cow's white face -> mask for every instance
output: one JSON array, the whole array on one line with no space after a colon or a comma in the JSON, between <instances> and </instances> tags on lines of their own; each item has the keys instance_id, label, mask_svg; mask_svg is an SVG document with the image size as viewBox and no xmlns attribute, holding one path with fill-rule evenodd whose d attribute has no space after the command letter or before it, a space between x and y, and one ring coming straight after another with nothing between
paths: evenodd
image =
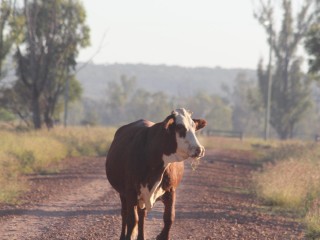
<instances>
[{"instance_id":1,"label":"cow's white face","mask_svg":"<svg viewBox=\"0 0 320 240\"><path fill-rule=\"evenodd\" d=\"M206 121L201 119L191 119L191 113L187 111L183 108L173 111L172 113L174 116L174 129L176 137L177 146L176 153L172 154L168 156L164 156L164 161L167 163L178 161L182 161L188 158L200 158L204 156L205 150L203 146L199 142L196 136L195 131L202 128L206 125Z\"/></svg>"}]
</instances>

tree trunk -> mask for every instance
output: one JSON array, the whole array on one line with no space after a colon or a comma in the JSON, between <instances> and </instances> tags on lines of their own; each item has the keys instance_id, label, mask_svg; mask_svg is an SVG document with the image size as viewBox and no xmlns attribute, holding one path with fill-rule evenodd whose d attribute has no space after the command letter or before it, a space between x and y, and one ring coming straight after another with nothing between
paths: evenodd
<instances>
[{"instance_id":1,"label":"tree trunk","mask_svg":"<svg viewBox=\"0 0 320 240\"><path fill-rule=\"evenodd\" d=\"M46 108L44 112L44 121L48 130L52 129L54 127L54 123L52 117L52 115L50 109L50 105L48 106L46 106Z\"/></svg>"},{"instance_id":2,"label":"tree trunk","mask_svg":"<svg viewBox=\"0 0 320 240\"><path fill-rule=\"evenodd\" d=\"M36 96L38 95L34 93L34 95L32 97L32 108L33 120L33 124L35 129L41 129L41 116L40 109L39 96Z\"/></svg>"},{"instance_id":3,"label":"tree trunk","mask_svg":"<svg viewBox=\"0 0 320 240\"><path fill-rule=\"evenodd\" d=\"M282 129L278 131L278 134L281 140L287 140L289 136L289 132L287 128L283 129Z\"/></svg>"},{"instance_id":4,"label":"tree trunk","mask_svg":"<svg viewBox=\"0 0 320 240\"><path fill-rule=\"evenodd\" d=\"M54 126L54 124L52 118L48 115L50 114L45 114L44 119L46 126L48 130L52 129Z\"/></svg>"}]
</instances>

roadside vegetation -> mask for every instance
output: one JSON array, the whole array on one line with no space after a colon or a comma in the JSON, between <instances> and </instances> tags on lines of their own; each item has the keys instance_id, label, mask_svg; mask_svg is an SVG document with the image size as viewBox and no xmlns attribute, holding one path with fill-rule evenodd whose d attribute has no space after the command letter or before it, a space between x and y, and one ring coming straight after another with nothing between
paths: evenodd
<instances>
[{"instance_id":1,"label":"roadside vegetation","mask_svg":"<svg viewBox=\"0 0 320 240\"><path fill-rule=\"evenodd\" d=\"M253 178L257 195L268 205L279 207L289 210L302 217L307 229L307 236L314 240L320 237L320 145L316 143L309 143L298 141L300 142L279 143L279 145L267 151L261 159L263 168L254 174Z\"/></svg>"},{"instance_id":2,"label":"roadside vegetation","mask_svg":"<svg viewBox=\"0 0 320 240\"><path fill-rule=\"evenodd\" d=\"M44 130L38 131L33 131L21 132L0 130L0 202L13 203L17 201L18 197L26 188L24 177L27 174L37 174L54 173L59 171L58 163L67 157L80 156L105 156L108 148L112 140L115 129L111 128L93 127L86 128L82 127L62 128L57 127L49 131Z\"/></svg>"},{"instance_id":3,"label":"roadside vegetation","mask_svg":"<svg viewBox=\"0 0 320 240\"><path fill-rule=\"evenodd\" d=\"M273 140L265 141L261 139L245 139L241 140L232 138L214 137L206 137L200 136L198 140L208 149L222 149L236 151L247 151L254 155L257 170L253 174L253 184L255 193L267 206L271 206L276 210L285 210L290 212L303 221L306 227L306 236L311 239L320 239L320 143L305 142L298 140L283 141Z\"/></svg>"},{"instance_id":4,"label":"roadside vegetation","mask_svg":"<svg viewBox=\"0 0 320 240\"><path fill-rule=\"evenodd\" d=\"M262 139L254 138L245 138L242 140L236 138L220 137L215 136L213 137L209 137L204 135L200 135L198 138L201 143L203 144L205 148L210 149L214 149L235 150L239 150L250 151L259 155L263 154L265 149L266 150L277 147L279 145L279 141L275 140L266 142Z\"/></svg>"}]
</instances>

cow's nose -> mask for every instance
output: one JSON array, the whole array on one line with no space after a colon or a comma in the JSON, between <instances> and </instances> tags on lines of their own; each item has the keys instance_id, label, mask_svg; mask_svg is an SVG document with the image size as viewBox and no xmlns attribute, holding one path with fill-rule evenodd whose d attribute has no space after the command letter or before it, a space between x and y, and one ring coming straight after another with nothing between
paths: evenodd
<instances>
[{"instance_id":1,"label":"cow's nose","mask_svg":"<svg viewBox=\"0 0 320 240\"><path fill-rule=\"evenodd\" d=\"M204 155L205 150L203 146L199 146L195 148L194 157L203 157Z\"/></svg>"}]
</instances>

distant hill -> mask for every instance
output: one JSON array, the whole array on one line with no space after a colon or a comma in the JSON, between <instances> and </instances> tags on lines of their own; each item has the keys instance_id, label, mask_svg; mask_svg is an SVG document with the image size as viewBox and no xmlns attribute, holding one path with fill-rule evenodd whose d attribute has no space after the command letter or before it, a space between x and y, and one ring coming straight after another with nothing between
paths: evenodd
<instances>
[{"instance_id":1,"label":"distant hill","mask_svg":"<svg viewBox=\"0 0 320 240\"><path fill-rule=\"evenodd\" d=\"M129 77L135 76L138 88L143 88L151 92L162 91L170 95L177 95L181 96L186 95L191 95L198 91L205 91L209 93L222 94L221 86L223 85L227 86L231 89L233 88L236 77L239 73L245 73L251 79L256 79L256 71L248 69L224 69L219 67L213 68L200 67L190 68L177 66L157 65L135 64L111 64L107 65L95 64L88 64L77 73L77 77L83 86L84 90L84 97L98 100L104 98L107 87L107 83L111 81L119 81L121 75L125 75Z\"/></svg>"}]
</instances>

